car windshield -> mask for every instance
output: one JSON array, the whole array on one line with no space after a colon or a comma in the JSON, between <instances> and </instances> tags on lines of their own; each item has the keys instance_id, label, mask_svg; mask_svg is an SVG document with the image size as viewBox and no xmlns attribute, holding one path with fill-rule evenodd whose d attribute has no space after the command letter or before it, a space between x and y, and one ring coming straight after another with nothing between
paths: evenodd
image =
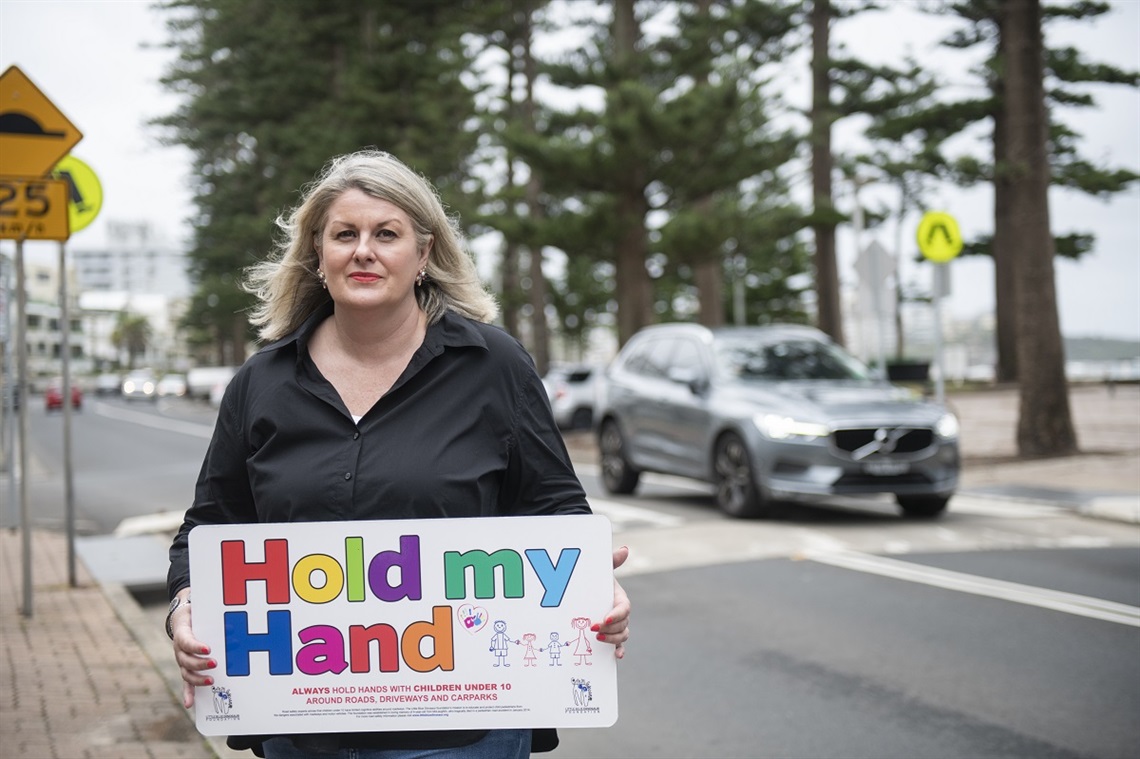
<instances>
[{"instance_id":1,"label":"car windshield","mask_svg":"<svg viewBox=\"0 0 1140 759\"><path fill-rule=\"evenodd\" d=\"M870 372L861 362L835 346L810 339L794 339L775 342L764 342L744 337L726 337L715 342L715 350L717 361L722 371L732 377L745 380L870 380Z\"/></svg>"}]
</instances>

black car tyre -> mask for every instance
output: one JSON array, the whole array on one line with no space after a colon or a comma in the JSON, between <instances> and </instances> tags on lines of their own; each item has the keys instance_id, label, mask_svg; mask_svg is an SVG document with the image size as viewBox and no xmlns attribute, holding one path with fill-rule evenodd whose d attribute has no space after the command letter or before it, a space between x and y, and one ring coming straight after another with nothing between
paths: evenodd
<instances>
[{"instance_id":1,"label":"black car tyre","mask_svg":"<svg viewBox=\"0 0 1140 759\"><path fill-rule=\"evenodd\" d=\"M573 413L570 422L570 429L587 429L591 426L593 414L591 408L577 408Z\"/></svg>"},{"instance_id":2,"label":"black car tyre","mask_svg":"<svg viewBox=\"0 0 1140 759\"><path fill-rule=\"evenodd\" d=\"M630 465L624 454L624 439L616 422L609 420L603 424L599 433L599 445L603 485L610 494L632 494L639 483L640 472Z\"/></svg>"},{"instance_id":3,"label":"black car tyre","mask_svg":"<svg viewBox=\"0 0 1140 759\"><path fill-rule=\"evenodd\" d=\"M742 439L734 433L726 433L719 438L716 445L714 457L714 469L717 503L720 509L730 516L738 518L749 518L761 516L768 510L766 500L754 476L749 453Z\"/></svg>"},{"instance_id":4,"label":"black car tyre","mask_svg":"<svg viewBox=\"0 0 1140 759\"><path fill-rule=\"evenodd\" d=\"M896 499L905 516L912 518L932 518L940 516L945 511L950 497L944 496L932 496L896 495Z\"/></svg>"}]
</instances>

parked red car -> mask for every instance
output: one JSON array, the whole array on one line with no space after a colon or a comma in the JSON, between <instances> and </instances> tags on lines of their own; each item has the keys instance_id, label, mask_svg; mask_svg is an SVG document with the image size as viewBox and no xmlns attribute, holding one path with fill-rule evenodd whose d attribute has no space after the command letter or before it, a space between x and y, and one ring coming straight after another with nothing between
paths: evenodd
<instances>
[{"instance_id":1,"label":"parked red car","mask_svg":"<svg viewBox=\"0 0 1140 759\"><path fill-rule=\"evenodd\" d=\"M44 393L45 405L46 410L50 411L63 408L63 383L61 378L55 378L49 382L48 386ZM78 385L72 383L71 388L71 401L73 408L78 409L82 408L82 392Z\"/></svg>"}]
</instances>

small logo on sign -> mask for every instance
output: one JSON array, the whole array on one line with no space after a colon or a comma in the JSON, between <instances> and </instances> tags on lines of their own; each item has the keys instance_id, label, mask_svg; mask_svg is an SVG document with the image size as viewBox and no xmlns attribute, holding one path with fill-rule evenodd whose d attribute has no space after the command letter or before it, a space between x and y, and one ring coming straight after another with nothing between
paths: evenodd
<instances>
[{"instance_id":1,"label":"small logo on sign","mask_svg":"<svg viewBox=\"0 0 1140 759\"><path fill-rule=\"evenodd\" d=\"M592 690L590 681L580 678L571 678L573 700L576 707L587 707L592 702L593 698Z\"/></svg>"},{"instance_id":2,"label":"small logo on sign","mask_svg":"<svg viewBox=\"0 0 1140 759\"><path fill-rule=\"evenodd\" d=\"M233 707L233 702L232 695L229 689L224 687L212 686L213 702L213 707L216 714L224 715L229 714Z\"/></svg>"},{"instance_id":3,"label":"small logo on sign","mask_svg":"<svg viewBox=\"0 0 1140 759\"><path fill-rule=\"evenodd\" d=\"M485 608L468 604L462 604L457 611L458 620L468 632L474 634L480 631L487 623L488 617L488 613Z\"/></svg>"}]
</instances>

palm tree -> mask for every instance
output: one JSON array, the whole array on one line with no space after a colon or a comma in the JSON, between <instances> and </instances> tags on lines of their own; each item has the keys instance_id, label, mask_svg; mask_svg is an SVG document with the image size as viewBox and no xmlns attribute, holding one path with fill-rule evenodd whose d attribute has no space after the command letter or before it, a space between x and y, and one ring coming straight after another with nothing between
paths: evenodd
<instances>
[{"instance_id":1,"label":"palm tree","mask_svg":"<svg viewBox=\"0 0 1140 759\"><path fill-rule=\"evenodd\" d=\"M136 356L144 354L148 346L152 333L152 328L145 316L133 314L123 311L119 315L111 337L114 344L121 351L126 351L128 356L128 369L133 369Z\"/></svg>"}]
</instances>

